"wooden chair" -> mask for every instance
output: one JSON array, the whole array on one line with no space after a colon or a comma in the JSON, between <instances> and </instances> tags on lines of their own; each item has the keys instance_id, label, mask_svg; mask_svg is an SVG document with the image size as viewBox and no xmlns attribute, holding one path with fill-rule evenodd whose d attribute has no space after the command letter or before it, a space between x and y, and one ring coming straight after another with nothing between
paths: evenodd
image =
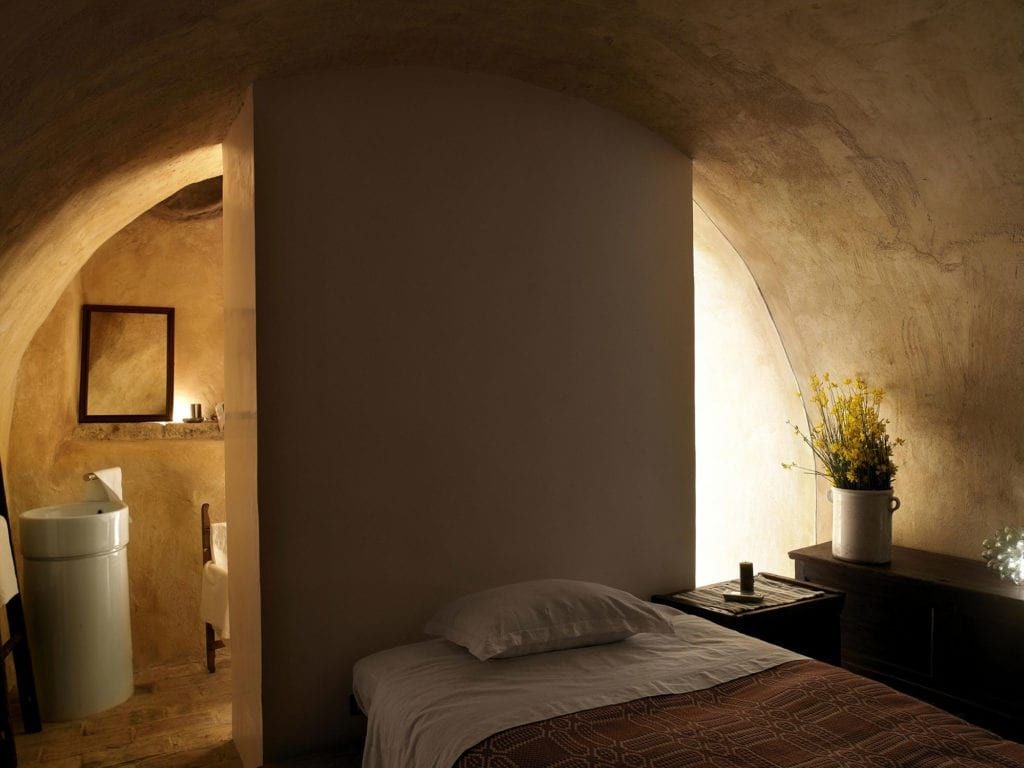
<instances>
[{"instance_id":1,"label":"wooden chair","mask_svg":"<svg viewBox=\"0 0 1024 768\"><path fill-rule=\"evenodd\" d=\"M21 709L22 720L26 733L35 733L41 730L41 721L28 642L21 596L20 592L6 603L7 620L10 636L0 647L0 767L17 767L17 761L14 734L10 719L6 665L7 657L13 655L13 659ZM0 515L8 524L8 540L13 549L13 541L9 523L9 516L4 489L2 469L0 467Z\"/></svg>"},{"instance_id":2,"label":"wooden chair","mask_svg":"<svg viewBox=\"0 0 1024 768\"><path fill-rule=\"evenodd\" d=\"M203 565L213 560L211 541L211 526L208 503L203 503L201 507L201 520ZM225 647L224 642L216 639L214 629L210 623L205 622L205 631L206 661L208 671L212 673L216 671L216 662L215 655L217 650Z\"/></svg>"}]
</instances>

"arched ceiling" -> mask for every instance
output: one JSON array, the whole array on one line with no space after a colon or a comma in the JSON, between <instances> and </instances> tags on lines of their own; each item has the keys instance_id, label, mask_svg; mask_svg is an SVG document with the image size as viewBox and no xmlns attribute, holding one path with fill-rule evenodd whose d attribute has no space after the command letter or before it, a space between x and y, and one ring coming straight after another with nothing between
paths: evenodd
<instances>
[{"instance_id":1,"label":"arched ceiling","mask_svg":"<svg viewBox=\"0 0 1024 768\"><path fill-rule=\"evenodd\" d=\"M0 438L6 447L13 380L24 348L68 281L103 240L175 189L219 172L219 143L239 107L245 86L256 78L334 66L433 65L505 75L594 101L648 126L694 158L695 199L744 257L762 290L799 376L825 368L866 373L893 390L896 424L912 442L904 463L910 489L921 493L953 472L967 476L948 501L961 512L979 490L1000 514L1023 508L1024 421L1021 268L1024 252L1024 5L1015 0L772 0L562 2L558 0L459 1L331 0L91 0L8 0L0 15ZM935 521L902 530L937 549L953 551L962 532Z\"/></svg>"}]
</instances>

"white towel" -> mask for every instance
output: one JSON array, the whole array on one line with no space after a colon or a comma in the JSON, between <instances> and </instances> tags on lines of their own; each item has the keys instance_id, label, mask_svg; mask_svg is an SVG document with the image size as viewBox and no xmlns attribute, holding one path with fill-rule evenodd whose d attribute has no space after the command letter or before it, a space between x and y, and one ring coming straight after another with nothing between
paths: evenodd
<instances>
[{"instance_id":1,"label":"white towel","mask_svg":"<svg viewBox=\"0 0 1024 768\"><path fill-rule=\"evenodd\" d=\"M6 605L19 591L15 570L12 550L10 544L7 520L0 516L0 604Z\"/></svg>"},{"instance_id":2,"label":"white towel","mask_svg":"<svg viewBox=\"0 0 1024 768\"><path fill-rule=\"evenodd\" d=\"M211 526L211 541L212 561L226 570L228 566L227 533L227 522L213 523Z\"/></svg>"},{"instance_id":3,"label":"white towel","mask_svg":"<svg viewBox=\"0 0 1024 768\"><path fill-rule=\"evenodd\" d=\"M204 565L200 607L200 614L203 621L212 625L219 639L225 640L230 638L228 594L228 573L225 568L213 562L209 562Z\"/></svg>"}]
</instances>

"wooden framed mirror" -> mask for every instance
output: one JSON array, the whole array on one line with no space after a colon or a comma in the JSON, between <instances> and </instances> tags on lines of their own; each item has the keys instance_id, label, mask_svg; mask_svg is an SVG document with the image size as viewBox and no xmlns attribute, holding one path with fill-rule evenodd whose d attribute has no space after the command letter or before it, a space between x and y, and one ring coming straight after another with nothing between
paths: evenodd
<instances>
[{"instance_id":1,"label":"wooden framed mirror","mask_svg":"<svg viewBox=\"0 0 1024 768\"><path fill-rule=\"evenodd\" d=\"M174 377L174 308L107 305L82 305L82 326L79 413L79 423L165 421L172 420Z\"/></svg>"}]
</instances>

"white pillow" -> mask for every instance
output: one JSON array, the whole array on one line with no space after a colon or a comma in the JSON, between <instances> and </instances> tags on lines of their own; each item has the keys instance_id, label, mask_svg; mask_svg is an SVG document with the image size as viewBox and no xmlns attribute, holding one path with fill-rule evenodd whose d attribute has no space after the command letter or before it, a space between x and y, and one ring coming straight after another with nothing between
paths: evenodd
<instances>
[{"instance_id":1,"label":"white pillow","mask_svg":"<svg viewBox=\"0 0 1024 768\"><path fill-rule=\"evenodd\" d=\"M560 579L547 579L513 584L467 595L444 606L427 623L424 630L427 634L441 636L465 648L480 660L511 657L617 641L638 633L674 634L672 625L654 606L626 592L595 583Z\"/></svg>"}]
</instances>

